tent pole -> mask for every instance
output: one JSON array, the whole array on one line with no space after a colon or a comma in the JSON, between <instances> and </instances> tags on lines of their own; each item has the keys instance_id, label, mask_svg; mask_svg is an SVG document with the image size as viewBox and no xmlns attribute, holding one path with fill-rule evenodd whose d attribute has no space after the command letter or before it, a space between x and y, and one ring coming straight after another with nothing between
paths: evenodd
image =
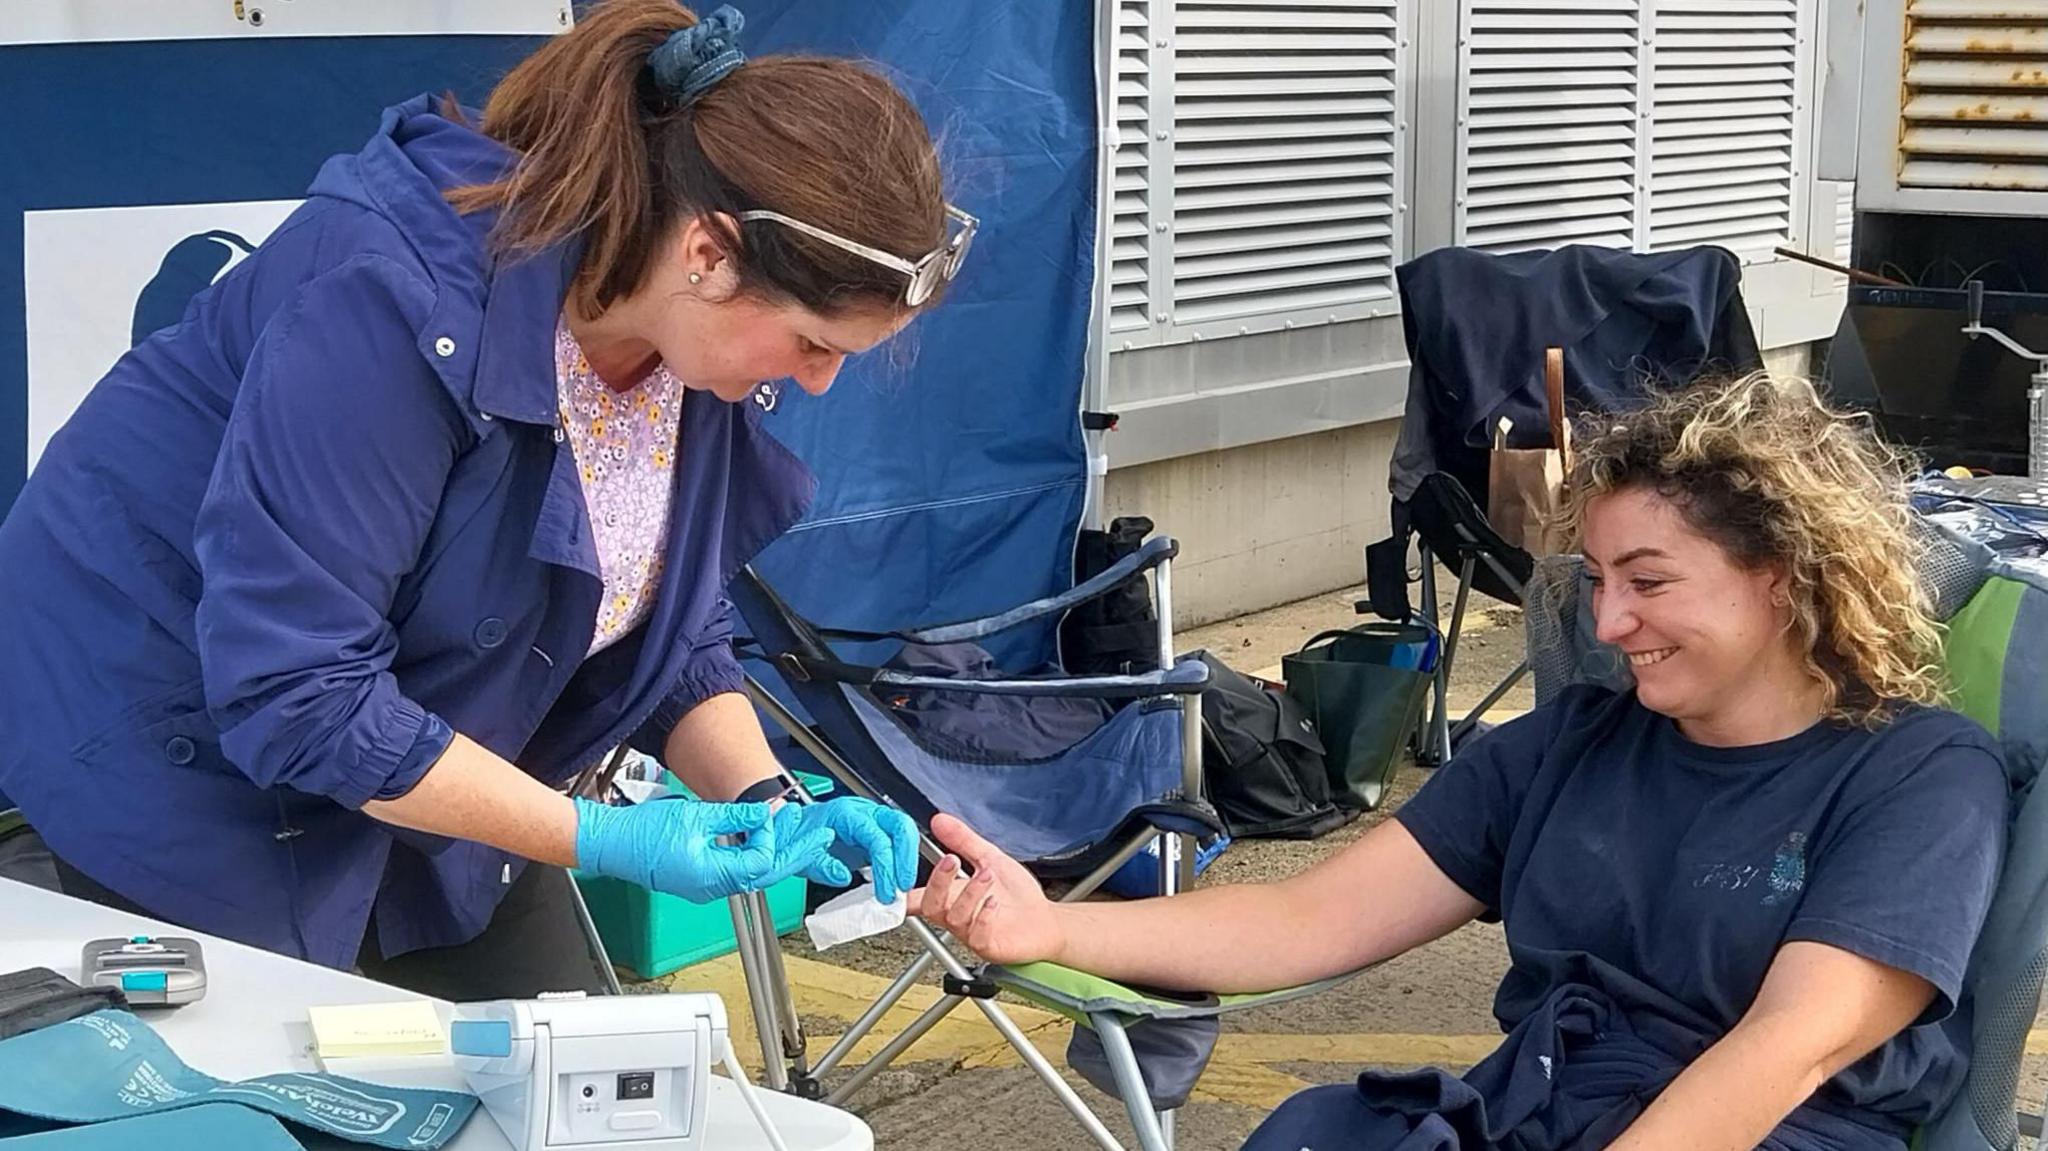
<instances>
[{"instance_id":1,"label":"tent pole","mask_svg":"<svg viewBox=\"0 0 2048 1151\"><path fill-rule=\"evenodd\" d=\"M1116 99L1114 84L1115 20L1117 0L1099 0L1095 6L1094 42L1097 119L1096 219L1087 349L1080 405L1083 412L1106 412L1109 351L1109 299L1115 160L1117 144ZM1109 463L1104 430L1083 428L1088 470L1082 522L1084 529L1101 530L1104 526L1104 491Z\"/></svg>"}]
</instances>

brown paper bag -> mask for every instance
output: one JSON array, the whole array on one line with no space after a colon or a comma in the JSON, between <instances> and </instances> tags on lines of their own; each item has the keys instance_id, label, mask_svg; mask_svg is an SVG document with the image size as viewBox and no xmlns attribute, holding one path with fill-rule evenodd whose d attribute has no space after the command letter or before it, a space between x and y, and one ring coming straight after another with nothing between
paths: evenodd
<instances>
[{"instance_id":1,"label":"brown paper bag","mask_svg":"<svg viewBox=\"0 0 2048 1151\"><path fill-rule=\"evenodd\" d=\"M1563 501L1563 488L1570 466L1570 426L1564 415L1563 388L1563 349L1551 348L1546 351L1545 372L1546 396L1553 447L1538 449L1512 449L1505 446L1512 423L1504 417L1495 432L1494 445L1490 454L1487 518L1494 530L1508 543L1535 556L1558 554L1569 544L1557 524Z\"/></svg>"}]
</instances>

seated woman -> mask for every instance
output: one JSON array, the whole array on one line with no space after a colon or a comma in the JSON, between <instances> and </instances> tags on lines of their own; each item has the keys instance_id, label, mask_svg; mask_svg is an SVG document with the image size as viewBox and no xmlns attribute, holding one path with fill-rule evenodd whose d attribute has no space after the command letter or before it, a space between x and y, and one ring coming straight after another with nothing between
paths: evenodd
<instances>
[{"instance_id":1,"label":"seated woman","mask_svg":"<svg viewBox=\"0 0 2048 1151\"><path fill-rule=\"evenodd\" d=\"M1625 652L1637 686L1623 695L1582 686L1474 741L1387 821L1315 869L1270 887L1223 887L1137 903L1050 904L1024 869L947 816L934 829L951 851L910 906L997 963L1051 960L1119 980L1179 989L1244 992L1301 984L1390 958L1481 917L1502 920L1513 964L1495 999L1505 1043L1460 1080L1441 1072L1363 1075L1357 1084L1309 1089L1284 1103L1246 1144L1261 1151L1510 1147L1896 1149L1959 1089L1967 1055L1938 1025L1952 1011L2004 854L2007 782L1987 733L1938 705L1937 632L1916 579L1901 465L1858 421L1826 409L1809 385L1754 377L1680 392L1590 427L1574 471L1568 520L1584 552L1599 639Z\"/></svg>"}]
</instances>

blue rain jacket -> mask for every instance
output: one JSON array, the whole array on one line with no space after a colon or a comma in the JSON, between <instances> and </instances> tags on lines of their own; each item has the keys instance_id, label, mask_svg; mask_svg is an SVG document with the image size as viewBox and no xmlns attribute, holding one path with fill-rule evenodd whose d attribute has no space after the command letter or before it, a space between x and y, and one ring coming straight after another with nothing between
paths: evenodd
<instances>
[{"instance_id":1,"label":"blue rain jacket","mask_svg":"<svg viewBox=\"0 0 2048 1151\"><path fill-rule=\"evenodd\" d=\"M367 801L406 794L459 731L552 785L627 739L654 750L689 706L740 685L723 588L733 572L801 516L816 486L804 466L758 427L760 408L690 391L683 412L666 571L650 618L623 641L586 661L602 584L572 451L558 441L553 336L576 256L569 247L521 260L493 260L485 245L492 215L457 216L442 193L502 173L511 154L421 97L389 110L365 149L327 162L302 205L253 255L195 298L179 324L149 337L119 360L52 441L0 531L0 785L62 858L104 885L181 924L338 967L353 963L374 904L386 954L467 941L482 931L520 861L485 846L396 831L358 811Z\"/></svg>"}]
</instances>

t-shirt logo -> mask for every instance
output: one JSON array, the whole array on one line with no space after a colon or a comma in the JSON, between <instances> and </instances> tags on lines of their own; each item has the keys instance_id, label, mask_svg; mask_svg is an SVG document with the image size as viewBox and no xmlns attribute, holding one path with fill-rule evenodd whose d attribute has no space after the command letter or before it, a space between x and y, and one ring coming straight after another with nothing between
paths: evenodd
<instances>
[{"instance_id":1,"label":"t-shirt logo","mask_svg":"<svg viewBox=\"0 0 2048 1151\"><path fill-rule=\"evenodd\" d=\"M1727 891L1743 891L1761 880L1765 890L1760 902L1766 906L1777 906L1795 899L1803 890L1806 871L1806 853L1807 833L1794 830L1778 848L1768 870L1751 863L1716 863L1698 865L1698 876L1692 885L1696 889L1710 888Z\"/></svg>"},{"instance_id":2,"label":"t-shirt logo","mask_svg":"<svg viewBox=\"0 0 2048 1151\"><path fill-rule=\"evenodd\" d=\"M1762 899L1763 905L1772 906L1790 901L1803 891L1806 868L1806 833L1794 830L1777 850L1773 865L1767 877L1768 892Z\"/></svg>"}]
</instances>

